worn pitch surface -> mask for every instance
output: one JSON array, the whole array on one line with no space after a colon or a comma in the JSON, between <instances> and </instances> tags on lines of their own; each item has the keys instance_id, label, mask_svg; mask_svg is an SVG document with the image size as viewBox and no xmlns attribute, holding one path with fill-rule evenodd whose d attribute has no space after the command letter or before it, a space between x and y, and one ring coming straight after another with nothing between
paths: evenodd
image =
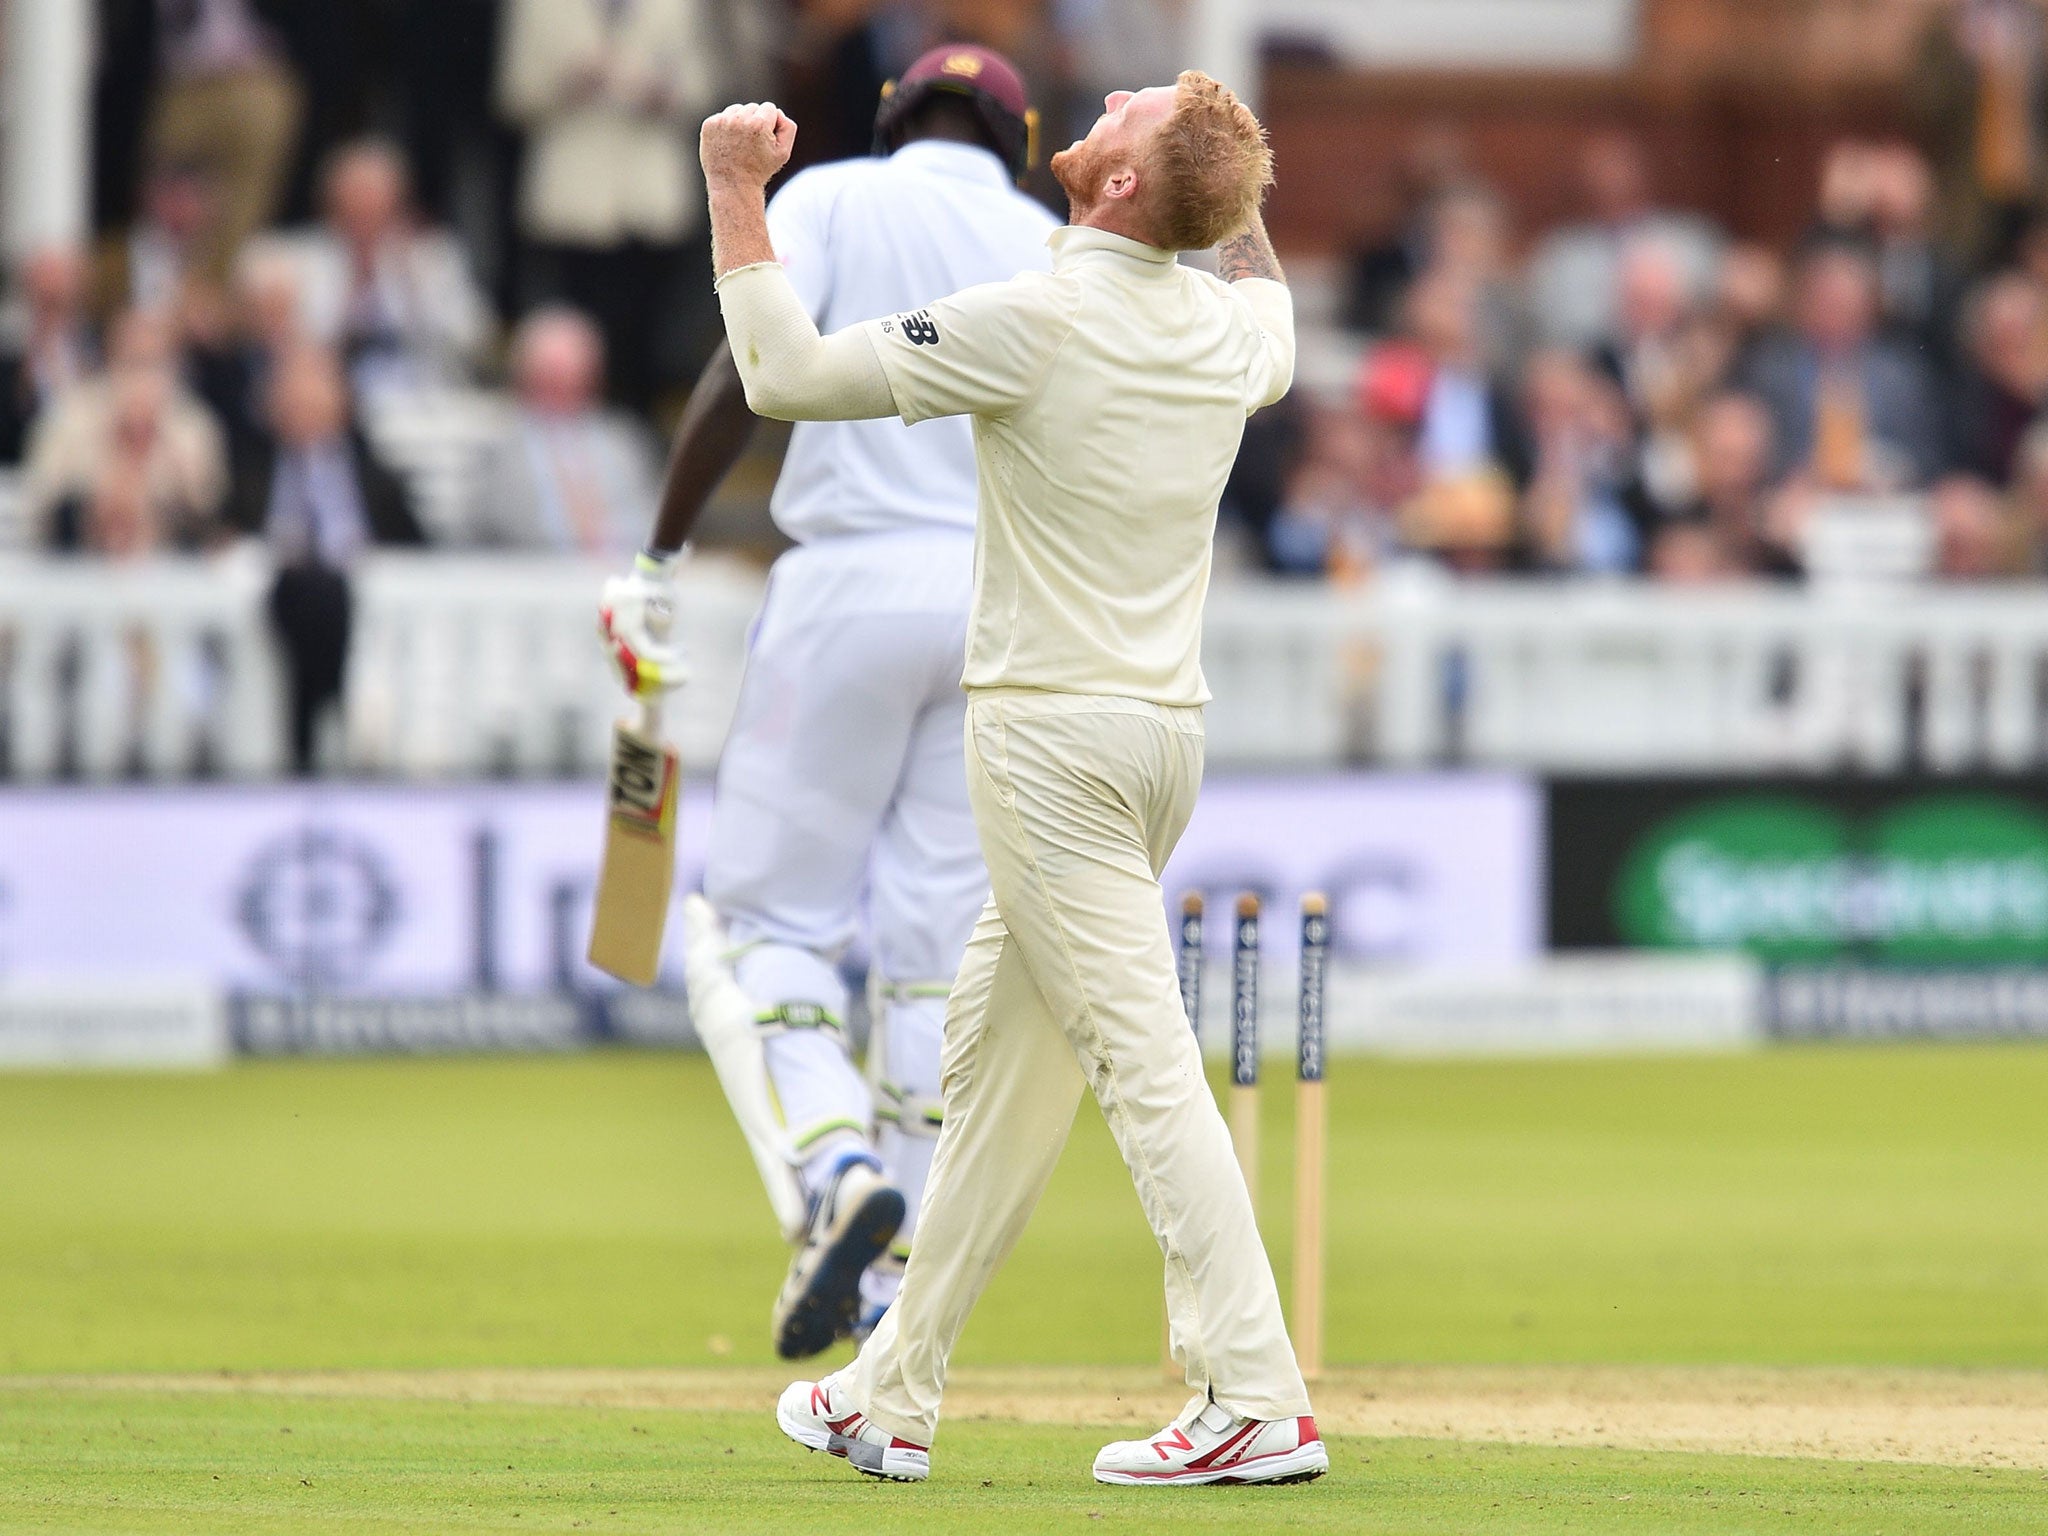
<instances>
[{"instance_id":1,"label":"worn pitch surface","mask_svg":"<svg viewBox=\"0 0 2048 1536\"><path fill-rule=\"evenodd\" d=\"M1315 1385L1319 1425L1331 1435L1449 1440L2048 1470L2048 1372L1634 1367L1406 1367L1344 1370ZM770 1366L679 1370L532 1370L357 1371L19 1379L6 1385L59 1392L190 1393L756 1414L767 1424L774 1396L795 1372ZM1185 1390L1145 1370L1057 1367L964 1369L949 1385L946 1416L952 1425L991 1421L1149 1430L1168 1420L1186 1402Z\"/></svg>"}]
</instances>

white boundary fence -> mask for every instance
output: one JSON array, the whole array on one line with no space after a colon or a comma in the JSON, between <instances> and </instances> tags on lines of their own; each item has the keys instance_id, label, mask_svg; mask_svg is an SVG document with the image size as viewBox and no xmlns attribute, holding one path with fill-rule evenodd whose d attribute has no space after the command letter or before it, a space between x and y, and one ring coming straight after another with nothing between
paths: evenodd
<instances>
[{"instance_id":1,"label":"white boundary fence","mask_svg":"<svg viewBox=\"0 0 2048 1536\"><path fill-rule=\"evenodd\" d=\"M1685 590L1599 582L1455 581L1412 572L1358 595L1220 589L1212 598L1205 665L1217 700L1210 713L1212 756L1238 763L1378 762L1399 766L1465 762L1567 772L2017 770L2048 764L2048 586L1735 587Z\"/></svg>"},{"instance_id":2,"label":"white boundary fence","mask_svg":"<svg viewBox=\"0 0 2048 1536\"><path fill-rule=\"evenodd\" d=\"M346 743L351 767L410 776L549 775L600 772L608 756L610 722L629 708L598 637L597 603L602 581L617 570L609 565L514 558L490 560L415 557L382 559L368 571L360 589L359 626L348 688ZM694 561L681 580L676 635L692 675L664 722L691 769L715 766L734 710L747 636L763 587L758 573L736 562Z\"/></svg>"},{"instance_id":3,"label":"white boundary fence","mask_svg":"<svg viewBox=\"0 0 2048 1536\"><path fill-rule=\"evenodd\" d=\"M33 781L55 778L186 777L202 770L234 779L274 776L285 765L283 673L264 609L272 573L240 550L218 560L112 565L80 561L0 560L0 776ZM381 556L367 562L356 578L354 637L335 765L352 773L422 778L596 773L604 766L611 718L627 711L597 637L596 599L609 566L545 559ZM715 764L734 706L748 625L760 598L761 579L745 566L710 559L693 564L686 578L677 628L694 673L667 723L692 768Z\"/></svg>"},{"instance_id":4,"label":"white boundary fence","mask_svg":"<svg viewBox=\"0 0 2048 1536\"><path fill-rule=\"evenodd\" d=\"M18 557L0 562L0 745L7 776L26 779L184 776L201 764L232 777L256 777L276 771L283 758L279 681L262 614L262 572L243 562L203 566L172 562L119 565Z\"/></svg>"},{"instance_id":5,"label":"white boundary fence","mask_svg":"<svg viewBox=\"0 0 2048 1536\"><path fill-rule=\"evenodd\" d=\"M1209 715L1210 759L1219 766L1292 768L1465 762L1552 771L2019 770L2048 765L2048 586L1664 589L1642 585L1451 580L1411 571L1359 593L1261 583L1218 587L1211 600L1205 662L1216 698ZM268 777L283 765L281 676L263 609L269 572L244 550L217 560L126 565L0 557L0 778L186 777L201 766L229 777ZM590 773L602 766L609 718L624 709L595 636L595 598L607 567L534 557L388 556L373 558L358 575L356 641L335 765L360 774L417 777ZM693 673L671 725L692 768L714 763L730 718L761 575L744 566L706 558L686 571L678 621Z\"/></svg>"}]
</instances>

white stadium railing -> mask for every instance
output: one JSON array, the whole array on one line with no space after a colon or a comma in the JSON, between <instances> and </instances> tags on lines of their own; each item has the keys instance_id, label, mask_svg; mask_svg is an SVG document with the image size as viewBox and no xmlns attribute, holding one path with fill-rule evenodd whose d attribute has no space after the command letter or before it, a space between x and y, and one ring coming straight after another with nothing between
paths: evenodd
<instances>
[{"instance_id":1,"label":"white stadium railing","mask_svg":"<svg viewBox=\"0 0 2048 1536\"><path fill-rule=\"evenodd\" d=\"M2016 769L2048 760L2048 588L2025 586L1852 586L1672 589L1638 585L1564 584L1388 592L1381 607L1387 669L1376 714L1383 756L1402 763L1454 757L1567 771L1856 771Z\"/></svg>"},{"instance_id":2,"label":"white stadium railing","mask_svg":"<svg viewBox=\"0 0 2048 1536\"><path fill-rule=\"evenodd\" d=\"M239 550L218 560L112 565L66 560L0 559L0 775L23 779L272 775L284 765L284 676L264 613L271 572ZM370 776L447 777L591 773L605 762L610 719L627 711L596 636L596 598L609 567L575 560L433 556L373 557L356 576L353 646L333 768ZM744 565L703 559L687 574L677 627L694 675L665 722L692 767L714 764L733 711L747 628L761 593L760 576Z\"/></svg>"},{"instance_id":3,"label":"white stadium railing","mask_svg":"<svg viewBox=\"0 0 2048 1536\"><path fill-rule=\"evenodd\" d=\"M348 762L358 770L416 776L567 774L598 771L605 764L611 720L628 709L597 635L597 594L614 565L529 559L386 558L370 566L360 587L358 635L350 666L345 732ZM734 711L747 636L763 588L758 572L738 562L703 560L689 566L680 593L676 632L692 678L670 707L663 723L692 769L715 765Z\"/></svg>"},{"instance_id":4,"label":"white stadium railing","mask_svg":"<svg viewBox=\"0 0 2048 1536\"><path fill-rule=\"evenodd\" d=\"M0 761L10 778L181 776L200 769L246 778L275 772L282 759L277 673L262 618L259 573L242 562L209 567L171 562L120 565L14 556L0 562Z\"/></svg>"},{"instance_id":5,"label":"white stadium railing","mask_svg":"<svg viewBox=\"0 0 2048 1536\"><path fill-rule=\"evenodd\" d=\"M1604 582L1461 581L1413 570L1354 596L1219 590L1212 598L1205 662L1216 697L1209 724L1221 758L1282 763L1370 761L1405 767L1460 761L1565 772L1953 771L2029 768L2048 763L2048 587L2035 585L1674 588Z\"/></svg>"},{"instance_id":6,"label":"white stadium railing","mask_svg":"<svg viewBox=\"0 0 2048 1536\"><path fill-rule=\"evenodd\" d=\"M1454 762L1587 772L2027 769L2048 764L2048 586L1668 589L1634 584L1464 581L1400 571L1357 593L1273 583L1220 584L1211 599L1204 661L1216 699L1209 712L1210 761L1234 767L1424 766ZM272 775L284 765L282 677L263 610L269 572L244 550L215 560L119 565L0 556L0 776L18 779ZM609 719L623 710L595 636L594 604L605 566L539 558L418 555L375 557L358 573L355 643L341 725L325 761L340 772L409 777L584 774L602 767ZM685 574L678 624L693 674L669 721L689 766L709 768L728 728L761 575L742 564L700 558Z\"/></svg>"}]
</instances>

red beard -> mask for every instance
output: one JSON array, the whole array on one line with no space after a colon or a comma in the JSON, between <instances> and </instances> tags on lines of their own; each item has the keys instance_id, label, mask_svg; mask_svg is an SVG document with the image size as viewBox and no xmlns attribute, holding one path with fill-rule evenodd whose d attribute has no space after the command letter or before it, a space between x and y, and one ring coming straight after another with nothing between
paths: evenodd
<instances>
[{"instance_id":1,"label":"red beard","mask_svg":"<svg viewBox=\"0 0 2048 1536\"><path fill-rule=\"evenodd\" d=\"M1053 155L1048 167L1070 199L1070 221L1078 221L1100 201L1100 187L1106 178L1105 154L1083 141Z\"/></svg>"}]
</instances>

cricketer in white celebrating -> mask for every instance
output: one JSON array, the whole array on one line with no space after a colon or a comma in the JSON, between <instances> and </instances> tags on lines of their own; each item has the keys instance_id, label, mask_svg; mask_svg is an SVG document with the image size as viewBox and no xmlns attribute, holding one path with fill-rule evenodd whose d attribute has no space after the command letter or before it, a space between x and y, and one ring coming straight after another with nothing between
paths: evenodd
<instances>
[{"instance_id":1,"label":"cricketer in white celebrating","mask_svg":"<svg viewBox=\"0 0 2048 1536\"><path fill-rule=\"evenodd\" d=\"M1158 874L1190 816L1202 771L1204 686L1198 656L1216 508L1248 415L1287 391L1294 361L1291 303L1257 214L1271 163L1257 120L1219 83L1190 72L1173 85L1112 94L1088 136L1052 161L1072 204L1072 223L1052 235L1053 267L821 338L775 259L761 189L788 157L796 126L770 104L730 108L705 123L702 140L721 302L734 358L756 411L788 419L973 417L979 480L975 589L966 660L968 791L992 886L948 1002L942 1073L945 1118L901 1295L849 1368L783 1393L777 1418L790 1437L882 1478L926 1477L949 1354L980 1291L1014 1244L1049 1178L1084 1089L1093 1088L1162 1249L1173 1348L1196 1395L1174 1422L1151 1438L1106 1446L1093 1467L1102 1482L1290 1482L1328 1470L1246 1190L1181 1008ZM1178 263L1175 252L1219 243L1221 280Z\"/></svg>"},{"instance_id":2,"label":"cricketer in white celebrating","mask_svg":"<svg viewBox=\"0 0 2048 1536\"><path fill-rule=\"evenodd\" d=\"M940 1038L946 997L988 888L966 791L960 670L971 598L977 464L967 421L803 422L793 433L770 504L775 522L798 546L777 560L751 641L735 718L721 758L703 895L685 900L685 973L692 1013L796 1252L772 1316L775 1347L784 1358L804 1358L868 1331L895 1296L940 1124ZM926 304L964 287L1049 268L1050 213L1015 186L1030 164L1033 115L1018 71L990 49L951 44L921 56L884 97L876 118L877 155L809 168L788 180L765 211L773 246L807 315L834 329ZM680 683L678 659L643 619L672 606L673 573L696 518L743 448L754 421L727 351L707 368L679 425L650 548L605 590L604 629L630 689L643 694ZM865 1077L850 1059L839 958L860 930L865 907L872 1008Z\"/></svg>"}]
</instances>

